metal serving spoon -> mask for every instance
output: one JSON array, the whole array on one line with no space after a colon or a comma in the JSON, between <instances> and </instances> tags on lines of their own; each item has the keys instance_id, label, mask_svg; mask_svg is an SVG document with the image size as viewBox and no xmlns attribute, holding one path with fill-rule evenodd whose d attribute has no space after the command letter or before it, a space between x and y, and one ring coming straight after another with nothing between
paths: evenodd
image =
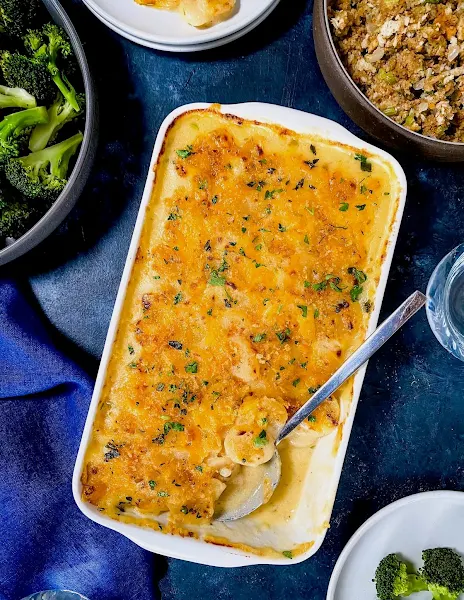
<instances>
[{"instance_id":1,"label":"metal serving spoon","mask_svg":"<svg viewBox=\"0 0 464 600\"><path fill-rule=\"evenodd\" d=\"M289 420L282 429L276 441L276 446L284 439L301 423L324 401L328 398L351 376L397 331L426 303L426 296L417 290L389 317L377 328L374 332L313 395ZM220 521L231 521L239 519L254 511L270 499L281 478L281 461L279 453L276 447L273 457L266 463L254 468L248 467L248 471L253 471L252 484L250 488L243 489L241 494L233 493L227 499L227 488L224 493L225 499L221 499L215 520Z\"/></svg>"}]
</instances>

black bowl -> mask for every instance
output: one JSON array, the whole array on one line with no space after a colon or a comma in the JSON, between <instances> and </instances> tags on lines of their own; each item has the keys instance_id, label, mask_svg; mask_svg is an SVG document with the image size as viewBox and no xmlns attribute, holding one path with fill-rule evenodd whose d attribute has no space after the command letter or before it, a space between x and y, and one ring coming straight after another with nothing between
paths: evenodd
<instances>
[{"instance_id":1,"label":"black bowl","mask_svg":"<svg viewBox=\"0 0 464 600\"><path fill-rule=\"evenodd\" d=\"M94 85L82 44L70 19L60 4L57 0L42 0L51 16L52 20L64 28L69 37L81 70L86 98L86 108L84 138L72 172L69 177L66 187L51 207L32 228L14 242L0 250L0 265L6 264L24 254L39 244L57 228L66 217L77 201L85 185L91 170L95 156L98 138L98 107Z\"/></svg>"},{"instance_id":2,"label":"black bowl","mask_svg":"<svg viewBox=\"0 0 464 600\"><path fill-rule=\"evenodd\" d=\"M429 159L445 162L459 162L464 161L464 143L458 143L442 141L413 132L394 121L385 115L364 95L351 78L344 66L336 49L332 36L328 15L328 8L330 0L315 0L314 7L313 29L317 59L323 75L326 82L340 106L356 124L380 142L395 149L403 151Z\"/></svg>"}]
</instances>

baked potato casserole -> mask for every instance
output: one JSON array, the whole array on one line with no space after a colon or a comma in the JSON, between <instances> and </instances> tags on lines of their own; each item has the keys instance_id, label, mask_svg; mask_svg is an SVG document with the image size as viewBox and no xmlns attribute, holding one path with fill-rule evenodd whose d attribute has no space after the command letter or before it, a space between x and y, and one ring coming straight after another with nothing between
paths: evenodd
<instances>
[{"instance_id":1,"label":"baked potato casserole","mask_svg":"<svg viewBox=\"0 0 464 600\"><path fill-rule=\"evenodd\" d=\"M205 27L210 26L230 16L235 6L235 0L135 0L139 4L160 9L173 10L177 10L190 25L197 27Z\"/></svg>"},{"instance_id":2,"label":"baked potato casserole","mask_svg":"<svg viewBox=\"0 0 464 600\"><path fill-rule=\"evenodd\" d=\"M399 196L398 182L389 165L380 158L312 136L297 134L278 126L253 122L222 114L215 107L183 113L169 128L156 168L156 179L122 312L82 474L83 498L112 518L145 525L170 533L195 536L217 543L249 548L254 552L303 552L310 540L288 549L284 541L253 542L246 530L235 532L214 520L215 509L227 486L243 483L256 466L271 458L275 440L283 424L329 377L364 338ZM269 503L242 521L268 531L278 523L289 521L303 493L313 450L327 436L332 440L331 453L336 453L352 393L351 381L320 407L280 447L283 464L282 481Z\"/></svg>"}]
</instances>

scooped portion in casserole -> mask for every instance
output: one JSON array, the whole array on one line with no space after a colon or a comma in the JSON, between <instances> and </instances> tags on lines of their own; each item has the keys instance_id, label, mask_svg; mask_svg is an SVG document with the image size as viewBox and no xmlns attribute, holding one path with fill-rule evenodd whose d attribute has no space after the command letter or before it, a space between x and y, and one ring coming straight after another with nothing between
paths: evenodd
<instances>
[{"instance_id":1,"label":"scooped portion in casserole","mask_svg":"<svg viewBox=\"0 0 464 600\"><path fill-rule=\"evenodd\" d=\"M168 132L156 168L156 179L131 277L82 475L83 498L115 519L155 518L163 532L212 532L216 502L226 488L272 456L275 438L285 422L343 362L364 337L398 200L398 183L388 163L345 146L277 127L244 120L211 109L192 111L179 116ZM302 495L311 451L323 437L337 432L347 413L352 391L351 382L322 406L282 444L284 480L272 499L256 516L270 527L279 519L290 519L294 504ZM338 448L336 439L330 457Z\"/></svg>"}]
</instances>

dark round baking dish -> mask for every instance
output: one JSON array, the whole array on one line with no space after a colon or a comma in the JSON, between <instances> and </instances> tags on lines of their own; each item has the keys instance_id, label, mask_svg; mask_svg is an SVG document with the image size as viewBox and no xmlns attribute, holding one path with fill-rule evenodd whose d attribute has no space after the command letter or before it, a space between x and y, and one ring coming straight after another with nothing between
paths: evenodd
<instances>
[{"instance_id":1,"label":"dark round baking dish","mask_svg":"<svg viewBox=\"0 0 464 600\"><path fill-rule=\"evenodd\" d=\"M456 143L437 140L411 131L384 115L361 91L356 85L345 68L338 54L333 40L328 17L328 8L330 0L315 0L314 7L313 29L317 59L325 80L335 98L342 108L355 123L372 136L384 144L396 149L437 161L448 162L459 162L464 161L464 143Z\"/></svg>"},{"instance_id":2,"label":"dark round baking dish","mask_svg":"<svg viewBox=\"0 0 464 600\"><path fill-rule=\"evenodd\" d=\"M86 108L84 138L72 172L69 177L66 187L51 207L32 228L14 242L0 250L0 265L5 264L21 256L39 244L63 221L75 204L85 185L91 170L95 156L98 138L98 108L95 90L88 64L82 44L70 19L60 4L57 0L42 0L50 15L52 20L65 29L71 41L81 71L86 97Z\"/></svg>"}]
</instances>

